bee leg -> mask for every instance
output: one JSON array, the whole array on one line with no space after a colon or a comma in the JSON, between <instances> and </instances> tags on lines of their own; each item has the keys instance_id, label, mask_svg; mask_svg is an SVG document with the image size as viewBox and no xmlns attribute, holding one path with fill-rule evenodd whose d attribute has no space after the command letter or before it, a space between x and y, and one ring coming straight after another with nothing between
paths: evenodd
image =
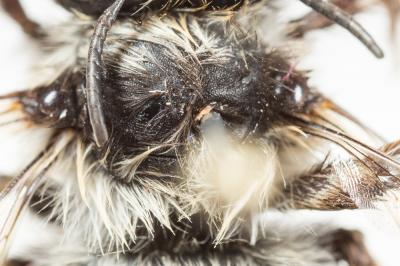
<instances>
[{"instance_id":1,"label":"bee leg","mask_svg":"<svg viewBox=\"0 0 400 266\"><path fill-rule=\"evenodd\" d=\"M334 21L331 20L319 13L314 11L307 14L301 18L291 21L290 26L290 31L288 35L295 38L300 38L304 36L307 32L328 27L334 24ZM358 0L332 0L332 3L341 9L345 11L350 14L354 14L359 12L363 10L363 6L359 5Z\"/></svg>"},{"instance_id":2,"label":"bee leg","mask_svg":"<svg viewBox=\"0 0 400 266\"><path fill-rule=\"evenodd\" d=\"M391 177L386 171L381 173L367 169L359 168L359 176L355 176L354 172L347 175L343 173L336 173L333 167L325 171L312 173L298 178L290 184L285 187L282 194L277 199L275 203L278 209L302 209L325 210L336 210L351 209L374 208L374 204L384 199L388 192L392 192L400 187L400 182L395 176ZM384 182L378 176L388 177ZM339 168L352 167L350 166L339 166ZM347 169L342 170L347 171Z\"/></svg>"},{"instance_id":3,"label":"bee leg","mask_svg":"<svg viewBox=\"0 0 400 266\"><path fill-rule=\"evenodd\" d=\"M311 172L297 178L283 189L282 195L278 196L276 203L277 207L283 209L303 209L326 210L356 209L359 208L373 208L376 202L383 200L400 187L399 169L392 169L368 157L363 158L353 158L350 160L322 165ZM384 153L391 158L398 160L400 156L400 142L393 142L382 147L379 151Z\"/></svg>"},{"instance_id":4,"label":"bee leg","mask_svg":"<svg viewBox=\"0 0 400 266\"><path fill-rule=\"evenodd\" d=\"M301 209L324 210L358 209L357 205L347 192L345 192L341 187L338 180L332 180L329 173L318 173L316 172L309 175L302 176L298 178L290 184L285 187L281 196L277 199L276 204L280 209Z\"/></svg>"},{"instance_id":5,"label":"bee leg","mask_svg":"<svg viewBox=\"0 0 400 266\"><path fill-rule=\"evenodd\" d=\"M25 33L34 38L40 38L44 36L44 35L40 26L35 22L28 18L21 5L19 1L20 0L1 0L0 3L4 10L21 26Z\"/></svg>"},{"instance_id":6,"label":"bee leg","mask_svg":"<svg viewBox=\"0 0 400 266\"><path fill-rule=\"evenodd\" d=\"M278 219L273 218L262 225L266 228L274 228L273 232L265 229L265 237L260 239L253 248L260 251L261 254L265 254L275 259L274 263L268 263L268 260L260 262L259 265L277 265L277 259L286 258L280 265L342 265L343 262L348 262L344 265L355 266L377 266L365 245L362 233L355 230L346 230L329 223L323 222L302 223L300 219L294 219L295 222L288 221L286 214L282 214ZM299 251L303 256L297 256L294 260L290 258L290 254L298 254ZM299 230L299 227L305 227L310 230ZM286 251L282 256L281 251ZM294 213L289 214L292 218Z\"/></svg>"},{"instance_id":7,"label":"bee leg","mask_svg":"<svg viewBox=\"0 0 400 266\"><path fill-rule=\"evenodd\" d=\"M317 222L314 218L312 223L306 220L303 220L304 212L299 213L291 212L268 217L261 221L263 236L255 245L254 248L274 258L283 257L279 252L281 250L287 251L292 250L296 254L302 253L303 257L297 257L294 261L288 260L278 265L342 265L345 261L344 265L355 266L377 266L364 243L363 234L355 230L349 230L339 227L333 222L328 222L325 218ZM285 256L293 252L285 252ZM307 230L301 230L301 228L307 228ZM260 263L261 266L267 263ZM274 247L273 249L264 247ZM278 253L270 254L274 251ZM271 264L276 266L276 262Z\"/></svg>"},{"instance_id":8,"label":"bee leg","mask_svg":"<svg viewBox=\"0 0 400 266\"><path fill-rule=\"evenodd\" d=\"M338 229L321 238L321 245L326 246L331 249L334 255L338 261L345 260L349 266L375 266L377 265L365 246L363 236L361 232L353 230Z\"/></svg>"},{"instance_id":9,"label":"bee leg","mask_svg":"<svg viewBox=\"0 0 400 266\"><path fill-rule=\"evenodd\" d=\"M32 264L30 261L16 260L10 260L6 262L5 266L28 266Z\"/></svg>"},{"instance_id":10,"label":"bee leg","mask_svg":"<svg viewBox=\"0 0 400 266\"><path fill-rule=\"evenodd\" d=\"M327 1L319 0L299 0L302 2L324 16L345 28L358 39L378 58L383 58L383 52L368 32L356 21L349 14L333 4Z\"/></svg>"},{"instance_id":11,"label":"bee leg","mask_svg":"<svg viewBox=\"0 0 400 266\"><path fill-rule=\"evenodd\" d=\"M102 147L108 140L108 134L103 112L101 101L101 94L102 78L105 73L105 68L102 59L103 46L107 37L107 34L117 17L119 12L125 1L126 0L116 0L103 14L99 19L92 37L90 45L86 75L86 85L85 92L87 99L87 108L93 133L94 139L98 147Z\"/></svg>"}]
</instances>

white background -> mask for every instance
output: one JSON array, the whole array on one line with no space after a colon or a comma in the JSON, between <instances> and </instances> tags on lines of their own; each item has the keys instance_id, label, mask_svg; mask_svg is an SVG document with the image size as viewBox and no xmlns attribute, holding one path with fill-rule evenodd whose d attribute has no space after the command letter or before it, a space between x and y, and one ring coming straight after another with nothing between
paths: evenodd
<instances>
[{"instance_id":1,"label":"white background","mask_svg":"<svg viewBox=\"0 0 400 266\"><path fill-rule=\"evenodd\" d=\"M383 48L387 57L381 60L375 59L363 46L344 30L336 26L331 27L322 31L315 31L306 36L307 44L304 49L309 53L297 63L300 68L313 70L310 82L316 87L341 105L370 127L391 141L400 138L400 109L399 105L400 93L400 42L392 39L389 33L389 23L386 11L381 7L372 7L356 17L369 31ZM29 69L41 60L39 50L29 37L22 33L16 24L4 14L0 12L0 93L23 88L29 83ZM373 253L382 265L389 265L396 266L400 265L400 232L389 219L382 219L381 214L373 214L362 212L356 214L344 212L339 214L331 214L329 220L335 219L349 227L359 226L365 229L367 233L367 241ZM34 1L26 0L23 3L30 15L43 24L54 24L69 15L49 0ZM9 153L10 158L18 158L18 155L12 154L13 150L6 151L0 150L2 154ZM302 5L297 3L293 5L293 10L305 9Z\"/></svg>"}]
</instances>

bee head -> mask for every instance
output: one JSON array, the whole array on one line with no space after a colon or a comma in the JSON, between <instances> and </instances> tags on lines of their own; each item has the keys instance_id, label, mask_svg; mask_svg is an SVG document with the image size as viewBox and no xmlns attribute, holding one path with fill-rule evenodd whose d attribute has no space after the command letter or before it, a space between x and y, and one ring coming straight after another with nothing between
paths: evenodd
<instances>
[{"instance_id":1,"label":"bee head","mask_svg":"<svg viewBox=\"0 0 400 266\"><path fill-rule=\"evenodd\" d=\"M225 126L238 139L263 137L270 129L286 125L284 114L307 113L318 99L318 95L307 86L307 80L303 73L294 70L288 60L275 51L269 51L268 47L260 44L254 36L237 28L221 23L206 21L192 17L184 17L177 27L175 17L161 21L151 20L129 35L120 35L118 26L111 32L103 55L107 71L102 92L105 119L110 136L107 152L110 161L121 161L136 157L151 150L145 160L141 162L139 169L144 171L151 168L153 172L163 172L178 168L176 164L192 148L194 144L202 139L201 126L204 117L209 113L219 114ZM109 167L115 170L115 164Z\"/></svg>"},{"instance_id":2,"label":"bee head","mask_svg":"<svg viewBox=\"0 0 400 266\"><path fill-rule=\"evenodd\" d=\"M140 160L140 168L145 171L168 172L176 173L178 158L183 157L202 137L201 126L205 117L211 114L218 114L223 124L234 137L241 140L262 138L272 129L289 124L284 115L303 114L308 113L319 99L319 95L308 87L306 78L302 72L296 71L286 58L276 51L272 51L264 44L259 43L255 35L245 31L233 23L229 25L211 16L201 19L191 16L182 16L181 20L171 17L161 20L151 20L139 27L135 26L131 20L120 22L110 33L103 55L106 71L102 84L100 102L104 109L104 117L110 136L107 145L96 151L97 157L106 156L107 167L112 171L121 168L114 163L128 160L144 153L149 153L145 160ZM85 68L78 72L68 71L47 86L43 86L25 94L21 101L26 111L36 123L56 128L74 128L80 132L88 143L94 142L93 133L85 105L85 97L82 92ZM132 176L136 173L127 171L123 174L117 172L115 176L127 175Z\"/></svg>"}]
</instances>

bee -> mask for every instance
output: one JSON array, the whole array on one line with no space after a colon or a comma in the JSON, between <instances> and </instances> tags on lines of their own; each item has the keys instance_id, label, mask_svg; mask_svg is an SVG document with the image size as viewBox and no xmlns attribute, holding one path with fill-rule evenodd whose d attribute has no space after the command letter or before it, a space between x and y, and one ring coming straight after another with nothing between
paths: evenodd
<instances>
[{"instance_id":1,"label":"bee","mask_svg":"<svg viewBox=\"0 0 400 266\"><path fill-rule=\"evenodd\" d=\"M41 150L18 176L10 179L0 195L2 214L0 228L0 263L20 263L40 265L337 265L344 261L351 265L375 265L374 261L365 246L359 232L316 223L309 224L316 236L298 230L298 224L287 222L286 211L303 209L320 211L382 207L395 201L400 183L399 142L383 144L376 149L359 140L357 132L380 143L378 136L337 105L308 84L308 73L296 69L290 56L265 34L265 19L277 12L271 2L212 1L144 2L117 0L58 0L60 4L76 13L72 19L54 28L44 29L27 17L17 1L2 0L3 5L33 38L43 45L48 59L37 69L40 79L34 87L1 96L3 128L21 124L27 130L45 129ZM22 212L28 212L47 221L55 239L44 245L34 245L17 256L8 253ZM301 0L304 4L349 30L379 59L384 53L368 33L345 12L332 4L317 0Z\"/></svg>"}]
</instances>

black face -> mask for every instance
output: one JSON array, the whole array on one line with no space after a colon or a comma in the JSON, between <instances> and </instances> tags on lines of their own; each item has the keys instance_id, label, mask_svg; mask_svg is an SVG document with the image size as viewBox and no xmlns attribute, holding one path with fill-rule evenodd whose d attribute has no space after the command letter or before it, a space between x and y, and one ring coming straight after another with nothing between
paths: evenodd
<instances>
[{"instance_id":1,"label":"black face","mask_svg":"<svg viewBox=\"0 0 400 266\"><path fill-rule=\"evenodd\" d=\"M202 113L206 110L220 114L226 126L240 138L260 138L272 128L291 123L284 118L288 115L308 113L319 96L309 88L303 74L294 70L287 60L278 53L274 52L267 53L267 48L259 45L256 40L240 32L233 38L224 35L214 46L213 51L196 54L186 52L187 46L173 48L152 42L119 38L113 38L114 42L108 43L103 56L107 72L102 83L101 97L107 129L110 135L107 145L98 150L98 157L108 156L109 170L113 171L114 163L130 159L154 147L162 147L152 152L139 168L158 172L173 174L179 156L184 156L187 148L201 138L199 127L202 121ZM93 134L85 108L85 99L81 89L85 83L84 75L67 73L47 87L37 89L23 98L22 102L26 110L37 123L44 123L55 128L70 127L79 130L88 142L93 142ZM208 29L218 34L232 34L215 27ZM223 56L216 56L220 50ZM133 54L141 55L138 59Z\"/></svg>"},{"instance_id":2,"label":"black face","mask_svg":"<svg viewBox=\"0 0 400 266\"><path fill-rule=\"evenodd\" d=\"M237 131L237 138L261 137L271 128L289 123L285 120L285 114L307 113L318 98L318 95L311 91L306 82L306 78L300 73L293 70L286 60L276 53L265 53L251 42L242 42L240 47L236 47L233 42L228 44L233 46L227 49L234 53L228 60L207 64L201 64L190 58L189 53L181 56L186 59L180 62L170 56L168 49L161 45L140 41L135 41L128 43L130 51L149 51L156 60L145 60L140 64L144 70L140 75L114 68L116 55L109 54L113 62L109 64L105 87L103 91L105 121L111 135L108 153L115 161L125 159L140 154L149 148L173 142L173 152L168 147L153 152L151 157L145 161L142 167L151 166L154 171L165 172L175 167L176 157L185 153L185 148L198 138L202 112L207 109L211 112L218 112L232 132Z\"/></svg>"},{"instance_id":3,"label":"black face","mask_svg":"<svg viewBox=\"0 0 400 266\"><path fill-rule=\"evenodd\" d=\"M196 8L203 7L210 10L231 7L237 7L244 1L240 0L214 0L206 1L200 0L188 1L190 0L178 1L154 0L149 3L145 0L126 0L120 14L122 16L126 15L130 16L139 10L148 11L150 10L155 11L167 11L175 7L178 8ZM89 15L96 16L100 15L110 6L116 1L114 0L57 0L59 4L68 9L74 9Z\"/></svg>"}]
</instances>

